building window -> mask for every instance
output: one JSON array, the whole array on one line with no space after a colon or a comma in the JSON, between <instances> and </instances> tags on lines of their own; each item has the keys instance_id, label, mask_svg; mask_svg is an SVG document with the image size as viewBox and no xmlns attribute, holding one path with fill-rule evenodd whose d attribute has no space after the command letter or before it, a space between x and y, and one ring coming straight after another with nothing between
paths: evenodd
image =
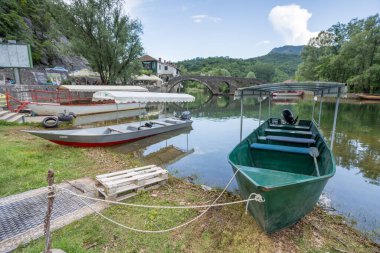
<instances>
[{"instance_id":1,"label":"building window","mask_svg":"<svg viewBox=\"0 0 380 253\"><path fill-rule=\"evenodd\" d=\"M149 62L143 62L143 65L144 69L148 70L152 70L152 64Z\"/></svg>"},{"instance_id":2,"label":"building window","mask_svg":"<svg viewBox=\"0 0 380 253\"><path fill-rule=\"evenodd\" d=\"M159 70L161 70L161 65L159 63Z\"/></svg>"},{"instance_id":3,"label":"building window","mask_svg":"<svg viewBox=\"0 0 380 253\"><path fill-rule=\"evenodd\" d=\"M165 66L165 70L168 70L168 66Z\"/></svg>"}]
</instances>

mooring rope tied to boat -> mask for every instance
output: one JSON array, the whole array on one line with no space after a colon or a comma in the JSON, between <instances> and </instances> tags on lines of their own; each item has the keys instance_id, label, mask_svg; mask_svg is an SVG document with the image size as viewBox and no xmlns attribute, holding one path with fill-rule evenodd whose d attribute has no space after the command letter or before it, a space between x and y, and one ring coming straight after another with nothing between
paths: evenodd
<instances>
[{"instance_id":1,"label":"mooring rope tied to boat","mask_svg":"<svg viewBox=\"0 0 380 253\"><path fill-rule=\"evenodd\" d=\"M191 209L204 208L211 207L224 206L242 203L249 203L250 201L263 202L265 201L263 197L259 194L255 193L252 193L248 199L229 202L212 204L205 205L201 205L179 206L169 206L149 205L137 204L121 202L109 200L101 199L83 195L77 194L70 190L65 188L57 187L58 188L68 193L77 197L108 203L121 205L133 207L147 208L164 209ZM252 195L254 196L252 199Z\"/></svg>"},{"instance_id":2,"label":"mooring rope tied to boat","mask_svg":"<svg viewBox=\"0 0 380 253\"><path fill-rule=\"evenodd\" d=\"M146 230L130 227L120 223L104 215L87 203L83 198L88 198L90 197L78 195L70 190L57 186L56 187L62 190L64 190L79 198L84 204L97 214L103 218L114 224L124 228L135 232L148 233L163 233L172 231L178 229L187 225L197 220L202 217L205 213L211 209L212 207L225 205L232 204L232 202L217 204L216 203L222 196L232 182L236 175L240 171L238 168L229 181L224 189L212 203L211 205L203 205L208 207L202 213L192 219L177 226L171 228L160 230ZM183 208L196 207L194 206L159 206L137 205L140 207L153 208ZM256 198L239 201L239 203L246 202L248 203L253 200L260 202L264 202L265 201L261 195L255 193L251 193L250 196L254 194ZM115 202L117 204L127 204L129 203ZM104 201L104 200L93 198L95 200L100 201ZM128 204L131 205L136 205L138 204ZM105 201L108 202L110 201Z\"/></svg>"}]
</instances>

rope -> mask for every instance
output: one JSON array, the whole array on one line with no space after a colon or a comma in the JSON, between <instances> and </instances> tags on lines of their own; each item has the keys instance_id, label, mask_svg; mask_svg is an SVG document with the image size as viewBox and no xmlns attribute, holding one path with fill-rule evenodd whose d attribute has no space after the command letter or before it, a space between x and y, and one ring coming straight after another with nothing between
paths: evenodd
<instances>
[{"instance_id":1,"label":"rope","mask_svg":"<svg viewBox=\"0 0 380 253\"><path fill-rule=\"evenodd\" d=\"M263 202L265 201L261 195L256 193L251 193L248 198L249 201L247 201L246 206L245 214L249 213L248 212L248 208L249 202L250 200L254 200L258 202ZM255 196L254 199L251 199L252 195Z\"/></svg>"},{"instance_id":2,"label":"rope","mask_svg":"<svg viewBox=\"0 0 380 253\"><path fill-rule=\"evenodd\" d=\"M144 230L131 227L127 226L116 221L102 214L81 198L85 196L80 196L76 194L74 196L78 196L81 201L98 215L112 223L113 223L128 230L144 233L163 233L172 231L178 229L187 225L195 221L203 216L206 212L210 210L211 207L216 206L217 206L216 203L221 197L227 189L239 171L239 169L237 169L233 176L231 178L226 186L223 190L218 196L212 203L211 205L207 205L207 209L202 212L202 213L190 220L177 226L171 228L160 230ZM255 194L255 200L257 196ZM249 199L245 201L250 201ZM145 205L140 205L141 207ZM260 194L261 200L262 198ZM252 193L250 196L253 195ZM60 188L63 189L65 188ZM98 200L100 199L95 199Z\"/></svg>"},{"instance_id":3,"label":"rope","mask_svg":"<svg viewBox=\"0 0 380 253\"><path fill-rule=\"evenodd\" d=\"M91 200L103 202L111 204L115 204L133 207L147 208L162 209L192 209L212 207L223 206L231 205L241 203L245 203L253 200L259 202L263 202L265 201L261 195L260 194L252 193L248 199L229 202L212 204L205 205L201 205L179 206L169 206L149 205L137 204L120 202L116 201L107 200L76 194L76 193L68 189L61 187L57 186L58 189L65 191L74 196ZM252 199L251 197L252 195L256 196Z\"/></svg>"}]
</instances>

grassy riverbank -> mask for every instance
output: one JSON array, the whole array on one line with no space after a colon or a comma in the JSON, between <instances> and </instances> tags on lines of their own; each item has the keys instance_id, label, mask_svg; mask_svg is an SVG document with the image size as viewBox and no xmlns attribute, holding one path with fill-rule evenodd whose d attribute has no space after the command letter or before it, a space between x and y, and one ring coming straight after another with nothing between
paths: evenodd
<instances>
[{"instance_id":1,"label":"grassy riverbank","mask_svg":"<svg viewBox=\"0 0 380 253\"><path fill-rule=\"evenodd\" d=\"M85 149L68 147L57 145L42 139L20 131L26 129L33 127L28 125L21 126L13 125L9 126L5 125L0 125L0 193L1 197L41 187L46 185L46 174L48 169L54 169L56 177L56 182L84 177L91 177L98 174L120 169L138 164L137 159L131 159L131 154L127 154L119 157L104 149L99 153L100 149ZM103 157L107 154L107 160ZM114 160L119 162L112 163Z\"/></svg>"},{"instance_id":2,"label":"grassy riverbank","mask_svg":"<svg viewBox=\"0 0 380 253\"><path fill-rule=\"evenodd\" d=\"M294 226L269 236L264 233L250 216L245 214L245 208L243 204L224 207L213 208L199 220L183 228L169 233L157 234L142 234L128 231L112 224L98 216L92 215L71 224L53 233L53 247L62 249L68 252L328 252L380 252L380 247L347 225L341 217L331 215L318 207ZM55 169L58 182L81 177L92 177L97 174L123 169L149 163L160 163L165 162L159 153L156 158L151 155L147 158L142 158L133 152L122 154L113 152L109 149L84 149L59 146L19 131L29 127L21 126L0 126L0 151L4 154L0 158L0 195L4 196L47 185L45 179L47 169L51 168ZM139 209L114 206L104 210L104 214L124 224L138 228L154 230L168 228L182 223L199 214L199 210L173 210ZM173 205L210 203L220 192L219 190L205 191L196 185L171 177L168 184L155 191L141 194L129 201L139 203ZM16 252L41 252L43 248L43 240L39 239L17 250ZM238 200L237 196L225 194L219 202Z\"/></svg>"}]
</instances>

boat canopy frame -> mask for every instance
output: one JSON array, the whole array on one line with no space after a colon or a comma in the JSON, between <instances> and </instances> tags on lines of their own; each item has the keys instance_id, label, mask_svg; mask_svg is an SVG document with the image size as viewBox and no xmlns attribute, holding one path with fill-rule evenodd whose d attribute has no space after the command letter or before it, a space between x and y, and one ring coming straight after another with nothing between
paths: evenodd
<instances>
[{"instance_id":1,"label":"boat canopy frame","mask_svg":"<svg viewBox=\"0 0 380 253\"><path fill-rule=\"evenodd\" d=\"M332 97L336 97L333 125L331 136L330 148L332 151L334 141L336 126L339 104L341 96L346 93L346 84L342 83L334 82L315 82L298 82L276 83L270 83L257 85L248 87L240 88L236 90L234 95L234 99L241 99L240 133L240 141L242 141L243 117L243 101L244 97L249 96L259 97L260 108L259 117L259 127L261 122L261 103L264 97L268 97L269 105L269 113L268 111L269 119L271 116L271 96L273 92L278 91L309 91L313 92L314 96L314 100L312 114L312 120L314 124L320 127L320 123L322 110L323 98L325 96ZM320 97L320 102L318 120L318 124L314 119L314 115L315 107L318 96Z\"/></svg>"}]
</instances>

